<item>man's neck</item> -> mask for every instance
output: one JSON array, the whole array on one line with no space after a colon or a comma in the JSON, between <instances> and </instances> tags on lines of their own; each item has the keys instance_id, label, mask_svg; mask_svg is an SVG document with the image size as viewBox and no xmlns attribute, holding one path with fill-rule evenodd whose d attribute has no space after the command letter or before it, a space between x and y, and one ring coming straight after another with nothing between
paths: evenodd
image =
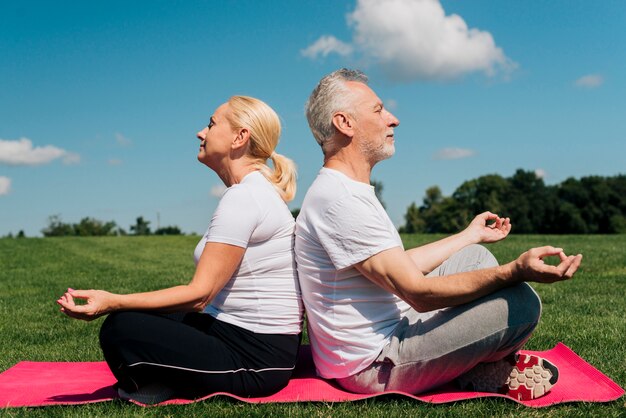
<instances>
[{"instance_id":1,"label":"man's neck","mask_svg":"<svg viewBox=\"0 0 626 418\"><path fill-rule=\"evenodd\" d=\"M370 178L372 167L367 161L363 160L362 156L358 156L355 158L346 158L347 156L340 155L343 153L339 153L325 159L324 163L324 167L339 171L352 179L363 183L370 184Z\"/></svg>"}]
</instances>

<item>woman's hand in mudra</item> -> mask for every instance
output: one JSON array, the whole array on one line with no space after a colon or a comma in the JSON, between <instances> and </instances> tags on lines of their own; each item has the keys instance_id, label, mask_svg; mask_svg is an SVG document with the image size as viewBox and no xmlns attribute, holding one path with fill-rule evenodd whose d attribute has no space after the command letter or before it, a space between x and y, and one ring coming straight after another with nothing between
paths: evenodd
<instances>
[{"instance_id":1,"label":"woman's hand in mudra","mask_svg":"<svg viewBox=\"0 0 626 418\"><path fill-rule=\"evenodd\" d=\"M73 318L89 321L93 320L112 311L112 304L113 294L102 290L79 290L70 289L56 301L61 307L61 311L67 315ZM75 303L80 300L85 303Z\"/></svg>"}]
</instances>

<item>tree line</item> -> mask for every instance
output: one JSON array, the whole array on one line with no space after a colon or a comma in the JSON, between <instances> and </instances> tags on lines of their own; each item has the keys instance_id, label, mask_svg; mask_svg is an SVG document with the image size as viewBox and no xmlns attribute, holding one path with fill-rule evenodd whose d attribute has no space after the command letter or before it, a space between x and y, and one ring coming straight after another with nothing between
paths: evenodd
<instances>
[{"instance_id":1,"label":"tree line","mask_svg":"<svg viewBox=\"0 0 626 418\"><path fill-rule=\"evenodd\" d=\"M518 169L511 177L505 177L495 174L487 175L463 182L450 196L444 196L438 186L428 187L420 207L413 201L404 215L405 223L398 230L403 233L454 233L464 229L477 213L490 211L511 219L515 233L540 234L603 234L626 233L626 175L622 174L610 177L589 176L578 179L569 178L559 184L548 186L535 172ZM134 225L130 225L128 232L113 221L104 222L88 216L73 224L63 222L58 214L49 217L47 226L41 231L45 237L67 236L165 235L184 235L178 226L166 226L151 230L150 223L141 216L137 217ZM373 180L372 184L381 203L383 186L382 182ZM8 238L24 238L24 231L19 231L18 235L8 234ZM294 218L299 214L299 207L291 211Z\"/></svg>"},{"instance_id":2,"label":"tree line","mask_svg":"<svg viewBox=\"0 0 626 418\"><path fill-rule=\"evenodd\" d=\"M465 182L454 191L451 196L444 196L438 186L431 186L426 192L421 205L413 203L408 207L405 216L405 224L400 228L400 232L409 233L455 233L466 227L476 214L486 211L492 211L500 216L511 218L515 233L558 234L603 234L626 233L626 175L619 175L611 177L589 176L578 179L569 178L559 184L548 186L533 172L519 169L510 177L505 177L495 174L482 176Z\"/></svg>"},{"instance_id":3,"label":"tree line","mask_svg":"<svg viewBox=\"0 0 626 418\"><path fill-rule=\"evenodd\" d=\"M48 225L40 231L46 237L73 236L108 236L131 235L184 235L178 226L167 226L158 228L153 232L150 227L150 221L145 220L142 216L137 217L134 225L129 226L130 233L116 224L114 221L104 222L91 217L86 217L80 220L80 222L71 224L63 222L59 215L53 215L48 218Z\"/></svg>"}]
</instances>

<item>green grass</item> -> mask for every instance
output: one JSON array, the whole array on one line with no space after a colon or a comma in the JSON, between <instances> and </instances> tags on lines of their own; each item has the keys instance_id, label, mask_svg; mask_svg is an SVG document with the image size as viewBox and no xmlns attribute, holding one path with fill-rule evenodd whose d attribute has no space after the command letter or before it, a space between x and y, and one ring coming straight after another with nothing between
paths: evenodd
<instances>
[{"instance_id":1,"label":"green grass","mask_svg":"<svg viewBox=\"0 0 626 418\"><path fill-rule=\"evenodd\" d=\"M69 319L59 312L55 300L68 288L101 288L117 292L144 291L187 282L193 273L192 253L198 237L122 237L98 238L0 239L0 370L5 370L20 361L102 361L97 339L101 319L88 323ZM611 236L512 236L490 248L501 263L511 260L529 247L547 244L564 247L567 253L584 253L582 267L573 280L553 285L535 285L544 303L543 320L525 348L536 350L550 349L560 340L622 386L626 388L626 235ZM317 417L338 416L378 417L383 416L534 416L618 417L626 415L625 397L608 404L567 404L540 410L533 410L502 399L482 399L443 405L431 405L394 396L358 402L249 405L225 399L213 399L191 405L145 408L119 401L77 406L12 409L0 410L3 416L73 416L77 417L108 416L312 416ZM436 239L434 235L405 235L403 239L407 248Z\"/></svg>"}]
</instances>

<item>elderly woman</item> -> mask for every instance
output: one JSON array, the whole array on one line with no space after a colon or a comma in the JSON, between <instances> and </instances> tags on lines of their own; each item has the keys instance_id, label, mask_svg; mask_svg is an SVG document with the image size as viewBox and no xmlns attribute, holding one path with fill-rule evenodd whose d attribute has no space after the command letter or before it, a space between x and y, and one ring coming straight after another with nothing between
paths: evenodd
<instances>
[{"instance_id":1,"label":"elderly woman","mask_svg":"<svg viewBox=\"0 0 626 418\"><path fill-rule=\"evenodd\" d=\"M198 160L217 173L227 187L212 218L207 231L195 249L196 271L189 284L144 293L115 294L101 290L68 290L57 302L64 313L73 318L91 320L109 313L100 330L100 342L106 361L118 381L118 391L121 397L145 403L156 403L174 397L197 397L218 391L253 397L272 394L286 385L294 368L300 341L302 308L293 251L294 220L285 203L293 198L295 191L295 168L292 161L274 151L280 136L280 122L275 112L264 102L250 97L234 96L216 109L207 127L197 134L200 144ZM270 158L273 168L266 164ZM81 298L85 303L74 303Z\"/></svg>"}]
</instances>

